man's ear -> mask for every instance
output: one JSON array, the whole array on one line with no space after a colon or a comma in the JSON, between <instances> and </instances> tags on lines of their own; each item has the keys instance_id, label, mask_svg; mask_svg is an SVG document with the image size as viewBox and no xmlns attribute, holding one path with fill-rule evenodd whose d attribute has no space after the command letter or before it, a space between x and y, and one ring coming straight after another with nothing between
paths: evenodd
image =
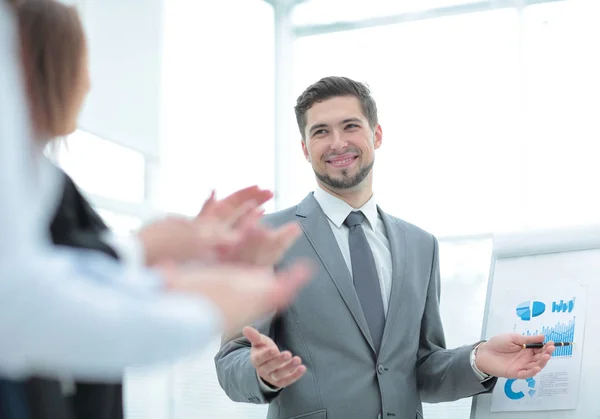
<instances>
[{"instance_id":1,"label":"man's ear","mask_svg":"<svg viewBox=\"0 0 600 419\"><path fill-rule=\"evenodd\" d=\"M374 148L377 149L381 146L382 142L382 129L381 125L378 124L375 129L374 134Z\"/></svg>"},{"instance_id":2,"label":"man's ear","mask_svg":"<svg viewBox=\"0 0 600 419\"><path fill-rule=\"evenodd\" d=\"M309 162L311 161L310 156L308 152L307 146L306 144L306 140L304 139L302 139L301 142L302 149L306 160Z\"/></svg>"}]
</instances>

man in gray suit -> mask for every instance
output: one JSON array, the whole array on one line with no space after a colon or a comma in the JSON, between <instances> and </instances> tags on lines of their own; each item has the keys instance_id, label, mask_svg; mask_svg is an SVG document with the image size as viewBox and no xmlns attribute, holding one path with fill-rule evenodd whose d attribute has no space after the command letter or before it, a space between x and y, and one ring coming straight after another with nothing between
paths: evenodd
<instances>
[{"instance_id":1,"label":"man in gray suit","mask_svg":"<svg viewBox=\"0 0 600 419\"><path fill-rule=\"evenodd\" d=\"M304 233L279 264L277 269L299 258L311 258L316 266L316 279L303 290L290 307L253 328L245 328L242 336L226 339L215 359L220 384L231 399L239 402L270 403L268 419L410 419L422 417L421 401L436 402L451 401L488 391L494 386L497 377L526 378L538 373L550 358L554 346L550 342L540 349L524 349L524 344L544 342L544 336L527 337L516 334L500 335L487 341L454 349L446 349L439 307L440 281L437 240L431 234L386 213L376 205L372 190L375 150L382 145L382 129L378 123L376 105L366 86L346 78L328 77L311 86L298 98L296 112L305 157L314 170L318 187L297 206L266 216L266 222L278 226L296 219Z\"/></svg>"}]
</instances>

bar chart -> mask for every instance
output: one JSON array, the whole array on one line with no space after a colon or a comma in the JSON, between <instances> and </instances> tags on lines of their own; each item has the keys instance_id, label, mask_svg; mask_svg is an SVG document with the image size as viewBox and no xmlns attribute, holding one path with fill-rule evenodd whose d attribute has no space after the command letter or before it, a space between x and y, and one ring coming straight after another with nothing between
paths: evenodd
<instances>
[{"instance_id":1,"label":"bar chart","mask_svg":"<svg viewBox=\"0 0 600 419\"><path fill-rule=\"evenodd\" d=\"M527 336L544 335L546 338L546 342L550 341L557 342L574 342L576 317L572 317L574 318L567 323L558 322L553 326L542 326L540 330L531 331L527 330L523 335ZM573 346L567 346L563 347L557 347L552 356L555 357L565 357L572 356L573 352Z\"/></svg>"}]
</instances>

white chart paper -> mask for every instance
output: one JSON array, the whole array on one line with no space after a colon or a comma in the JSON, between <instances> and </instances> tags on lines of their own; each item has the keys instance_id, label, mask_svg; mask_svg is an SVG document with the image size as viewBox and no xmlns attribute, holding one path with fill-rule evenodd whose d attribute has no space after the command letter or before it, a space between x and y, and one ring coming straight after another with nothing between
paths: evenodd
<instances>
[{"instance_id":1,"label":"white chart paper","mask_svg":"<svg viewBox=\"0 0 600 419\"><path fill-rule=\"evenodd\" d=\"M522 380L499 379L492 394L491 412L498 412L560 410L575 409L577 405L580 378L586 309L586 287L578 284L557 286L553 285L543 288L536 286L529 289L525 283L522 288L496 293L495 299L490 302L490 310L488 324L488 337L507 332L514 332L525 335L545 335L547 341L575 342L575 346L557 347L551 359L545 369L533 378Z\"/></svg>"}]
</instances>

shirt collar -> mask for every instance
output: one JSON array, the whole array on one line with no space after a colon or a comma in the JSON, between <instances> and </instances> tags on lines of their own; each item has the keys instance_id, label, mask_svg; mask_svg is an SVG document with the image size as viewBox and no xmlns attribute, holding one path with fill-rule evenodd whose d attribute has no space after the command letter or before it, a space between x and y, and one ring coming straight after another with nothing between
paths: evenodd
<instances>
[{"instance_id":1,"label":"shirt collar","mask_svg":"<svg viewBox=\"0 0 600 419\"><path fill-rule=\"evenodd\" d=\"M336 197L327 192L319 186L314 192L314 196L318 203L329 220L339 228L350 213L350 212L359 210L362 211L369 223L372 229L374 229L378 220L378 212L375 197L373 196L360 208L355 209L351 206L339 198Z\"/></svg>"}]
</instances>

